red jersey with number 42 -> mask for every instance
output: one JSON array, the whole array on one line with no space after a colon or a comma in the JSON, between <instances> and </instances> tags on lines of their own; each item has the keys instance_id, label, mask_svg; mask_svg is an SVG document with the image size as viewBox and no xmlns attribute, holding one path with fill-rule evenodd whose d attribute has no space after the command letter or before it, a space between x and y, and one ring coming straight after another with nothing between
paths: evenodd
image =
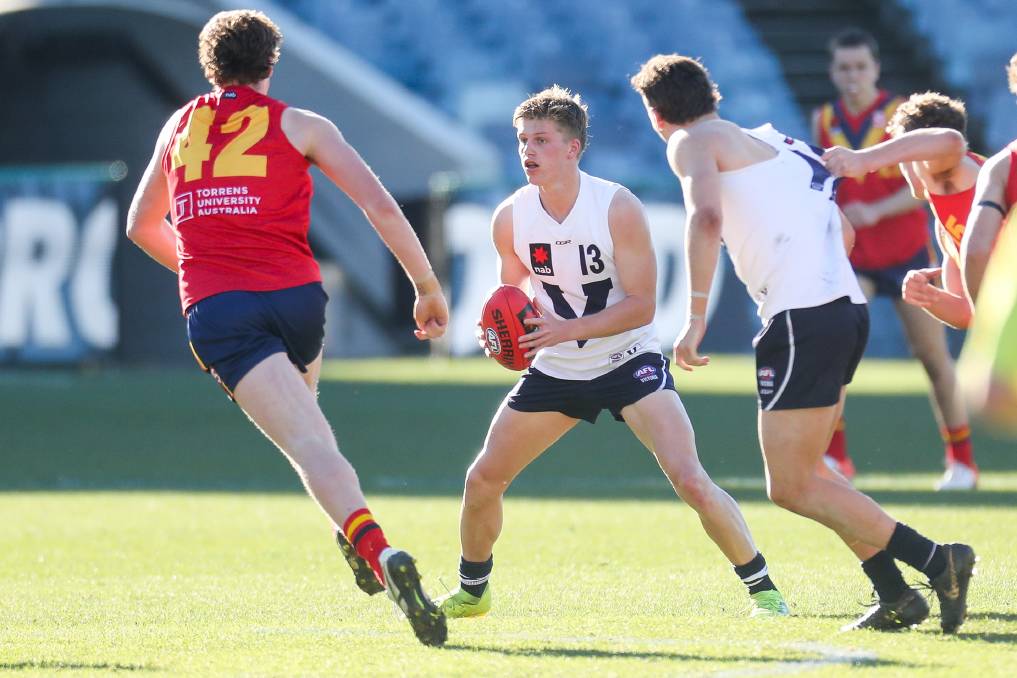
<instances>
[{"instance_id":1,"label":"red jersey with number 42","mask_svg":"<svg viewBox=\"0 0 1017 678\"><path fill-rule=\"evenodd\" d=\"M308 242L312 185L307 161L281 130L281 116L287 105L244 86L231 86L193 99L180 110L176 130L161 161L170 192L172 221L176 232L180 295L183 311L201 299L227 291L269 291L311 283L322 279Z\"/></svg>"}]
</instances>

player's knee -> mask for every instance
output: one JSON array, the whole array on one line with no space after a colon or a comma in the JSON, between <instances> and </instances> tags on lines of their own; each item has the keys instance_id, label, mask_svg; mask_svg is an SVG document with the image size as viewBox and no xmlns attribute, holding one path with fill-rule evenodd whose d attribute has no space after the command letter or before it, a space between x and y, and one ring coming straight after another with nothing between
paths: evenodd
<instances>
[{"instance_id":1,"label":"player's knee","mask_svg":"<svg viewBox=\"0 0 1017 678\"><path fill-rule=\"evenodd\" d=\"M505 480L485 467L482 463L475 462L468 470L466 478L464 499L466 502L481 501L503 494L509 484Z\"/></svg>"},{"instance_id":2,"label":"player's knee","mask_svg":"<svg viewBox=\"0 0 1017 678\"><path fill-rule=\"evenodd\" d=\"M801 513L807 493L807 484L798 478L781 478L771 476L767 486L767 493L770 500L779 507L797 513Z\"/></svg>"},{"instance_id":3,"label":"player's knee","mask_svg":"<svg viewBox=\"0 0 1017 678\"><path fill-rule=\"evenodd\" d=\"M683 501L695 510L703 509L711 500L714 489L714 482L703 472L690 474L676 480L676 489Z\"/></svg>"}]
</instances>

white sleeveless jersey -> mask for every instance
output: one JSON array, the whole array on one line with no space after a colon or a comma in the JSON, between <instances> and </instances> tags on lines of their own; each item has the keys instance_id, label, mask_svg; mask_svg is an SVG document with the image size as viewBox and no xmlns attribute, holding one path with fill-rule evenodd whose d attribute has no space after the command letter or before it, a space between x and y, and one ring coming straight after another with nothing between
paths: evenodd
<instances>
[{"instance_id":1,"label":"white sleeveless jersey","mask_svg":"<svg viewBox=\"0 0 1017 678\"><path fill-rule=\"evenodd\" d=\"M517 255L530 271L530 282L535 298L547 312L564 319L591 315L621 301L627 295L618 278L615 266L613 241L609 229L608 213L612 198L621 186L580 172L580 190L575 204L563 223L558 223L547 214L540 201L538 187L530 185L521 188L511 197L514 249ZM542 349L535 357L532 367L552 377L573 380L590 380L605 374L636 355L648 352L661 352L653 322L645 326L608 337L568 342Z\"/></svg>"},{"instance_id":2,"label":"white sleeveless jersey","mask_svg":"<svg viewBox=\"0 0 1017 678\"><path fill-rule=\"evenodd\" d=\"M737 274L758 306L758 314L765 323L776 314L789 309L815 307L845 296L856 304L866 301L851 267L843 243L841 220L834 198L835 181L820 161L821 153L805 142L789 137L767 124L744 132L777 150L775 158L738 170L721 173L722 236Z\"/></svg>"}]
</instances>

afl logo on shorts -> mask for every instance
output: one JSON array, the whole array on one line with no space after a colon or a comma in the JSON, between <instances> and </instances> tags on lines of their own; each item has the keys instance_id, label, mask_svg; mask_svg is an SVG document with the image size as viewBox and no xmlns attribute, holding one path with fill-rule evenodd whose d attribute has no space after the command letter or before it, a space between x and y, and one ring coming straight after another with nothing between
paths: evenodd
<instances>
[{"instance_id":1,"label":"afl logo on shorts","mask_svg":"<svg viewBox=\"0 0 1017 678\"><path fill-rule=\"evenodd\" d=\"M763 367L758 370L757 375L761 394L766 395L772 394L774 385L774 381L776 374L775 370L770 367Z\"/></svg>"},{"instance_id":2,"label":"afl logo on shorts","mask_svg":"<svg viewBox=\"0 0 1017 678\"><path fill-rule=\"evenodd\" d=\"M494 328L487 328L486 333L486 339L488 350L493 354L498 356L501 352L501 345L500 340Z\"/></svg>"},{"instance_id":3,"label":"afl logo on shorts","mask_svg":"<svg viewBox=\"0 0 1017 678\"><path fill-rule=\"evenodd\" d=\"M554 276L551 248L550 243L529 243L529 249L530 253L531 267L535 274L546 276Z\"/></svg>"},{"instance_id":4,"label":"afl logo on shorts","mask_svg":"<svg viewBox=\"0 0 1017 678\"><path fill-rule=\"evenodd\" d=\"M657 373L657 368L650 365L646 365L641 367L633 373L633 377L644 383L647 382L659 379L659 375Z\"/></svg>"}]
</instances>

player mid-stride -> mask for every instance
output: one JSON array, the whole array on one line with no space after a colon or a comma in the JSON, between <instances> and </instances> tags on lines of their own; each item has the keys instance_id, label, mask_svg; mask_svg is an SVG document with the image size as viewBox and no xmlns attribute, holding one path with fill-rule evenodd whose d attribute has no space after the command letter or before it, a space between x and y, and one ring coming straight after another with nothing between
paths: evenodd
<instances>
[{"instance_id":1,"label":"player mid-stride","mask_svg":"<svg viewBox=\"0 0 1017 678\"><path fill-rule=\"evenodd\" d=\"M180 295L192 351L199 364L215 378L255 424L289 459L311 496L336 525L337 538L361 588L370 593L385 589L406 615L419 641L434 646L446 641L445 618L424 593L413 559L404 551L391 548L367 505L354 469L338 450L336 439L316 400L323 345L326 296L307 240L312 184L308 169L314 163L360 207L416 286L415 321L419 340L441 337L448 319L445 300L420 243L392 197L331 122L311 112L292 108L267 96L272 70L278 59L281 34L263 13L240 10L218 13L204 26L199 38L199 60L214 91L191 100L171 116L163 128L128 214L128 236L157 261L178 274Z\"/></svg>"},{"instance_id":2,"label":"player mid-stride","mask_svg":"<svg viewBox=\"0 0 1017 678\"><path fill-rule=\"evenodd\" d=\"M779 132L769 125L746 131L718 116L719 94L704 66L694 59L675 54L654 56L631 80L642 97L654 130L666 141L668 162L682 184L687 214L686 263L690 294L690 316L675 345L675 362L686 371L709 363L698 351L706 330L705 313L722 238L738 275L757 304L764 327L755 340L759 410L758 429L765 464L768 495L777 505L832 528L862 560L862 568L873 584L880 601L851 627L896 630L922 622L930 612L924 597L906 585L894 561L902 561L926 574L940 601L942 630L953 634L964 621L969 580L975 563L975 552L965 544L937 544L897 520L821 462L843 402L844 385L850 382L867 340L868 318L866 302L849 264L845 247L850 229L833 200L833 178L820 161L821 151Z\"/></svg>"},{"instance_id":3,"label":"player mid-stride","mask_svg":"<svg viewBox=\"0 0 1017 678\"><path fill-rule=\"evenodd\" d=\"M579 98L556 85L520 103L513 116L521 164L529 183L503 202L494 213L492 228L502 283L520 286L528 283L543 315L525 322L537 328L518 343L536 359L496 412L482 450L467 472L461 515L460 587L439 602L448 617L473 617L491 609L492 595L488 581L493 565L493 547L502 529L503 495L520 472L581 420L594 422L604 408L617 420L625 422L656 459L678 495L697 512L705 531L729 560L750 594L753 616L784 616L789 610L769 576L766 561L758 551L735 501L711 480L699 462L692 427L677 392L653 324L656 299L656 261L641 203L624 187L581 172L578 166L587 141L587 110Z\"/></svg>"}]
</instances>

